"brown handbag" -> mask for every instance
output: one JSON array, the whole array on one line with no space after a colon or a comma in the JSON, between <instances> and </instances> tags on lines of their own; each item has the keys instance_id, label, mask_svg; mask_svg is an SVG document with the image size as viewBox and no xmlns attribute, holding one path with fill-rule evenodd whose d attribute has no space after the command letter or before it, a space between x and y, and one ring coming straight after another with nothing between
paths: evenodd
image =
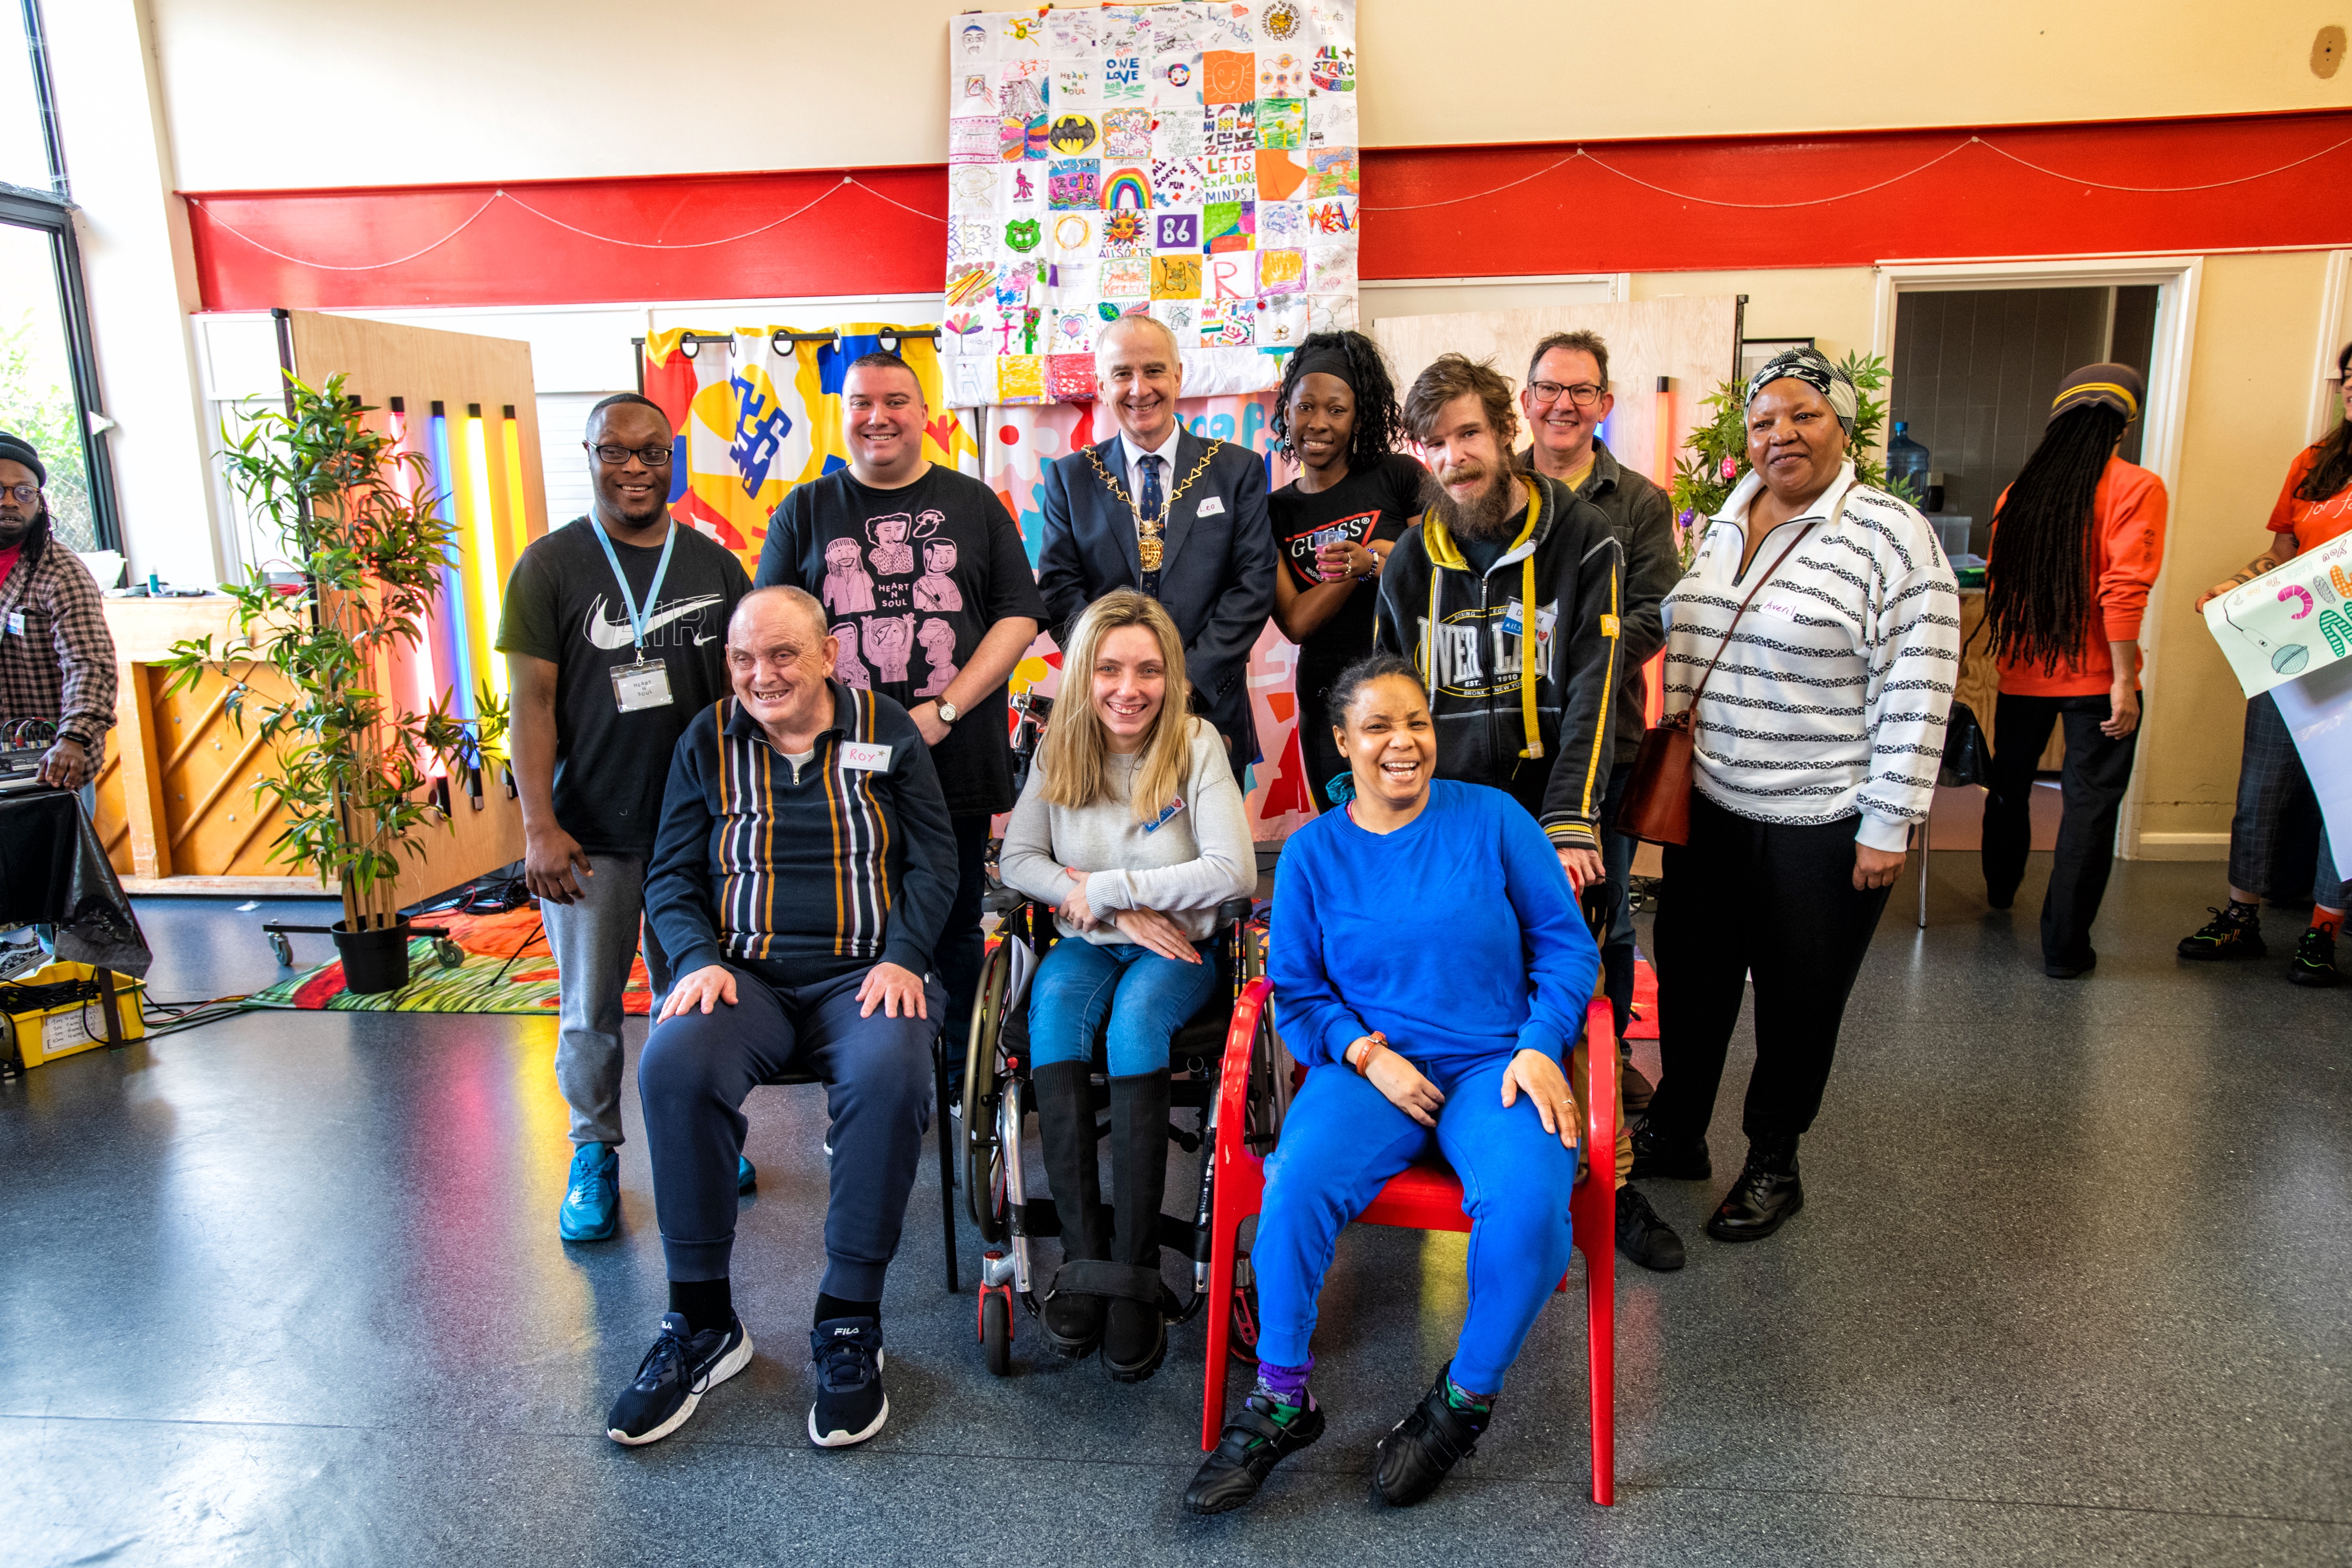
<instances>
[{"instance_id":1,"label":"brown handbag","mask_svg":"<svg viewBox=\"0 0 2352 1568\"><path fill-rule=\"evenodd\" d=\"M1687 843L1695 768L1695 714L1706 685L1750 601L1808 537L1817 524L1809 524L1755 583L1741 602L1686 706L1645 730L1616 816L1616 831L1655 844L1679 846Z\"/></svg>"}]
</instances>

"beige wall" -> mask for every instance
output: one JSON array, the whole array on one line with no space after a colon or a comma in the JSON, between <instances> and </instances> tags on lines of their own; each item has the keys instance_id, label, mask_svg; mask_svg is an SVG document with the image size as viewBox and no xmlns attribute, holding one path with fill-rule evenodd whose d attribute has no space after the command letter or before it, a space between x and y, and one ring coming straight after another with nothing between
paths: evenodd
<instances>
[{"instance_id":1,"label":"beige wall","mask_svg":"<svg viewBox=\"0 0 2352 1568\"><path fill-rule=\"evenodd\" d=\"M2237 775L2244 697L2192 605L2202 590L2242 566L2265 542L2263 524L2290 460L2305 443L2328 256L2313 253L2208 256L2203 265L2189 375L2189 402L2174 489L2166 561L2144 630L2151 664L2148 727L2139 753L2137 827L2125 852L2172 858L2220 859L2224 852ZM1814 336L1832 357L1869 350L1873 334L1875 270L1858 267L1748 272L1636 273L1630 281L1636 300L1675 294L1748 293L1747 336Z\"/></svg>"},{"instance_id":2,"label":"beige wall","mask_svg":"<svg viewBox=\"0 0 2352 1568\"><path fill-rule=\"evenodd\" d=\"M412 0L393 7L320 4L320 0L143 0L152 14L174 154L184 189L283 188L930 162L944 159L948 20L965 0L897 0L872 5L705 0L655 9L620 0ZM2239 0L2221 26L2214 7L2180 0L1980 0L1968 7L1827 0L1783 16L1737 0L1684 0L1670 7L1501 0L1469 6L1430 0L1360 0L1365 143L1388 146L2130 119L2352 105L2352 69L2324 82L2308 67L2315 31L2347 18L2337 0Z\"/></svg>"}]
</instances>

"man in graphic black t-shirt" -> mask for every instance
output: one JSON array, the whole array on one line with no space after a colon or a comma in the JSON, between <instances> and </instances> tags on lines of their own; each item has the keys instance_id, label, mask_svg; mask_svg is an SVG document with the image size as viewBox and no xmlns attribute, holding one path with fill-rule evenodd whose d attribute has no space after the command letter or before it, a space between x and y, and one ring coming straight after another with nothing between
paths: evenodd
<instances>
[{"instance_id":1,"label":"man in graphic black t-shirt","mask_svg":"<svg viewBox=\"0 0 2352 1568\"><path fill-rule=\"evenodd\" d=\"M639 946L644 883L672 755L688 722L730 690L725 655L725 628L750 582L733 554L668 516L673 433L667 415L648 399L628 392L601 402L589 416L585 443L595 490L594 513L552 531L523 551L508 583L496 647L508 655L512 699L512 753L526 834L525 878L540 904L560 978L560 1029L555 1064L576 1150L558 1226L565 1240L598 1240L613 1235L616 1218L624 992ZM669 959L649 927L643 946L656 1002L671 982Z\"/></svg>"},{"instance_id":2,"label":"man in graphic black t-shirt","mask_svg":"<svg viewBox=\"0 0 2352 1568\"><path fill-rule=\"evenodd\" d=\"M1008 676L1036 636L1045 611L1016 527L995 494L980 481L930 463L921 454L928 411L916 372L895 353L877 352L854 361L845 372L842 393L850 466L791 489L771 519L755 581L800 588L823 602L839 648L834 674L842 684L884 694L907 708L927 743L954 826L959 862L957 893L940 936L934 967L950 1000L944 1038L959 1051L982 960L981 920L990 818L1013 806L1005 695Z\"/></svg>"}]
</instances>

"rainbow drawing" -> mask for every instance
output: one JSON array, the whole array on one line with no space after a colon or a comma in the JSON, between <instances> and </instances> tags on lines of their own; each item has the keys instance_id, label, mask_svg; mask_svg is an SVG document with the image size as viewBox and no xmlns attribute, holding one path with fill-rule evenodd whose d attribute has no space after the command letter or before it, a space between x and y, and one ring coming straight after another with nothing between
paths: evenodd
<instances>
[{"instance_id":1,"label":"rainbow drawing","mask_svg":"<svg viewBox=\"0 0 2352 1568\"><path fill-rule=\"evenodd\" d=\"M1118 170L1104 178L1101 189L1101 204L1105 211L1125 208L1141 212L1150 208L1150 193L1148 179L1139 168L1129 167Z\"/></svg>"}]
</instances>

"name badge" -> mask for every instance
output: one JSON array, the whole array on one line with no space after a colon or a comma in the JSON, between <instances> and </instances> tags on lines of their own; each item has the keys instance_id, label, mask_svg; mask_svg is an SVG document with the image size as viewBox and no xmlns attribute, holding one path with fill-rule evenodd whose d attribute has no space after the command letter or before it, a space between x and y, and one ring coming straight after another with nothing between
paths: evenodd
<instances>
[{"instance_id":1,"label":"name badge","mask_svg":"<svg viewBox=\"0 0 2352 1568\"><path fill-rule=\"evenodd\" d=\"M1761 613L1793 623L1799 622L1803 612L1803 607L1797 600L1769 594L1760 598L1755 607Z\"/></svg>"},{"instance_id":2,"label":"name badge","mask_svg":"<svg viewBox=\"0 0 2352 1568\"><path fill-rule=\"evenodd\" d=\"M869 771L887 771L890 763L893 748L891 745L880 743L844 741L840 748L840 765L846 768Z\"/></svg>"},{"instance_id":3,"label":"name badge","mask_svg":"<svg viewBox=\"0 0 2352 1568\"><path fill-rule=\"evenodd\" d=\"M1196 519L1223 514L1224 510L1223 503L1221 497L1212 496L1201 499L1196 507Z\"/></svg>"},{"instance_id":4,"label":"name badge","mask_svg":"<svg viewBox=\"0 0 2352 1568\"><path fill-rule=\"evenodd\" d=\"M1154 831L1183 810L1186 803L1178 796L1152 821L1144 825L1142 831L1148 834Z\"/></svg>"},{"instance_id":5,"label":"name badge","mask_svg":"<svg viewBox=\"0 0 2352 1568\"><path fill-rule=\"evenodd\" d=\"M1502 629L1507 635L1516 637L1522 633L1524 622L1521 602L1515 598L1508 601L1502 622ZM1556 620L1556 612L1548 608L1538 611L1537 617L1537 630L1539 637L1549 637ZM1613 629L1605 629L1607 635L1615 635Z\"/></svg>"},{"instance_id":6,"label":"name badge","mask_svg":"<svg viewBox=\"0 0 2352 1568\"><path fill-rule=\"evenodd\" d=\"M631 664L614 666L609 671L618 711L624 714L670 706L674 700L666 664L662 660L646 660Z\"/></svg>"},{"instance_id":7,"label":"name badge","mask_svg":"<svg viewBox=\"0 0 2352 1568\"><path fill-rule=\"evenodd\" d=\"M6 630L11 634L20 636L26 635L26 617L23 610L10 612L6 619Z\"/></svg>"}]
</instances>

